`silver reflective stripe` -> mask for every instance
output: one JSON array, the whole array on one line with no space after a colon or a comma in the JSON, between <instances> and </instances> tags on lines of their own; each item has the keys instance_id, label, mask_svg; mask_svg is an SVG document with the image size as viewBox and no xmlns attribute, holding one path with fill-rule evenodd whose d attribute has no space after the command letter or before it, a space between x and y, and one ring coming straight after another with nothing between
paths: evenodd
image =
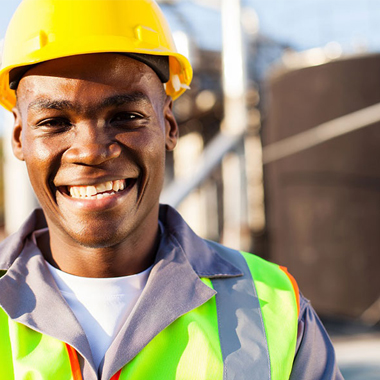
<instances>
[{"instance_id":1,"label":"silver reflective stripe","mask_svg":"<svg viewBox=\"0 0 380 380\"><path fill-rule=\"evenodd\" d=\"M237 267L245 274L241 277L212 279L212 284L217 292L216 301L221 348L224 364L223 380L270 380L270 365L268 348L262 316L258 297L250 271L244 258L239 252L210 243L219 255Z\"/></svg>"}]
</instances>

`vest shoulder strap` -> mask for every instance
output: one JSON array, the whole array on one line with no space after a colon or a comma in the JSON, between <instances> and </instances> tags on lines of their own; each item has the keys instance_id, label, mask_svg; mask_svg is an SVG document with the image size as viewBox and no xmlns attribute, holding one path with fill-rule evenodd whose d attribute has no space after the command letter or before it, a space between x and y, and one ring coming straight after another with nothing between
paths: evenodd
<instances>
[{"instance_id":1,"label":"vest shoulder strap","mask_svg":"<svg viewBox=\"0 0 380 380\"><path fill-rule=\"evenodd\" d=\"M243 276L224 278L212 278L212 284L217 293L215 298L216 302L220 343L224 366L224 373L223 380L249 379L254 380L271 380L271 373L267 341L259 299L250 271L245 259L239 252L211 242L210 244L220 256L229 261L243 272Z\"/></svg>"},{"instance_id":2,"label":"vest shoulder strap","mask_svg":"<svg viewBox=\"0 0 380 380\"><path fill-rule=\"evenodd\" d=\"M294 359L297 338L299 306L299 292L298 287L293 277L288 273L286 268L277 265L264 260L252 254L241 252L245 259L251 272L258 295L264 322L271 366L271 380L288 379L290 375Z\"/></svg>"},{"instance_id":3,"label":"vest shoulder strap","mask_svg":"<svg viewBox=\"0 0 380 380\"><path fill-rule=\"evenodd\" d=\"M212 242L207 242L221 256L236 266L243 272L244 276L226 279L213 279L212 283L217 292L216 299L218 311L220 337L223 357L226 367L225 371L231 374L235 371L240 371L236 377L226 375L224 379L245 378L256 379L256 373L259 379L283 380L289 378L292 368L295 353L298 327L299 293L296 282L286 269L277 265L264 260L252 254L233 250ZM240 355L243 349L251 357ZM243 377L242 373L247 369L249 376ZM235 356L235 363L230 359ZM250 309L247 305L251 305Z\"/></svg>"}]
</instances>

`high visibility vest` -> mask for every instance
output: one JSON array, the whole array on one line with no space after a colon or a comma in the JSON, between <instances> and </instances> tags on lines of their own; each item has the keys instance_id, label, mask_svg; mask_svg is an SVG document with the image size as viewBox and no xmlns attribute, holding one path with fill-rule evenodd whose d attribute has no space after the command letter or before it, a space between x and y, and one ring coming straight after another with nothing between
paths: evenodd
<instances>
[{"instance_id":1,"label":"high visibility vest","mask_svg":"<svg viewBox=\"0 0 380 380\"><path fill-rule=\"evenodd\" d=\"M267 262L254 255L242 252L238 254L234 251L215 244L215 251L245 272L243 277L213 279L201 278L204 283L218 292L216 296L197 308L180 317L157 335L141 350L139 354L114 375L111 380L175 380L228 380L232 379L267 380L285 380L289 379L295 354L299 308L298 289L294 280L283 267ZM47 379L68 380L82 380L77 353L72 347L52 337L40 333L12 320L0 308L0 355L1 361L0 376L2 380L43 380Z\"/></svg>"}]
</instances>

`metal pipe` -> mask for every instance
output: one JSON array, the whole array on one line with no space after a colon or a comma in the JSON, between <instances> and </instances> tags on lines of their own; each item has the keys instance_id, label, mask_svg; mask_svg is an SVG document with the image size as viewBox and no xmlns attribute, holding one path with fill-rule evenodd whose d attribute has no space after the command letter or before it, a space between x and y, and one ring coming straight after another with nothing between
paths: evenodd
<instances>
[{"instance_id":1,"label":"metal pipe","mask_svg":"<svg viewBox=\"0 0 380 380\"><path fill-rule=\"evenodd\" d=\"M263 163L267 164L300 152L313 147L322 143L338 137L354 131L374 124L380 121L380 103L373 105L324 123L320 125L274 143L268 145L263 148Z\"/></svg>"},{"instance_id":2,"label":"metal pipe","mask_svg":"<svg viewBox=\"0 0 380 380\"><path fill-rule=\"evenodd\" d=\"M220 133L208 144L197 163L195 165L196 169L194 175L186 181L184 180L175 180L172 182L162 191L160 199L161 203L169 204L174 207L178 207L181 202L190 194L192 190L198 187L204 180L208 178L211 172L220 165L225 154L235 149L243 139L243 133L232 136Z\"/></svg>"}]
</instances>

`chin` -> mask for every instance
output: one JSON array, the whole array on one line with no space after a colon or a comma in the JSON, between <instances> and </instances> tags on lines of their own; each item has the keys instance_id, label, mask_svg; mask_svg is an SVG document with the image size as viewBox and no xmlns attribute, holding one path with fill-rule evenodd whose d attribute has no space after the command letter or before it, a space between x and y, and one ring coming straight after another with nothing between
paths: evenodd
<instances>
[{"instance_id":1,"label":"chin","mask_svg":"<svg viewBox=\"0 0 380 380\"><path fill-rule=\"evenodd\" d=\"M76 236L72 236L73 240L75 240L80 246L91 249L96 249L109 248L114 247L121 243L123 239L115 236L101 236L98 235L94 236L86 236L85 238Z\"/></svg>"},{"instance_id":2,"label":"chin","mask_svg":"<svg viewBox=\"0 0 380 380\"><path fill-rule=\"evenodd\" d=\"M72 240L77 244L83 247L93 249L108 248L116 246L126 239L128 235L128 231L122 231L118 228L114 226L104 226L96 228L82 228L78 234L78 230L74 231L67 231Z\"/></svg>"}]
</instances>

